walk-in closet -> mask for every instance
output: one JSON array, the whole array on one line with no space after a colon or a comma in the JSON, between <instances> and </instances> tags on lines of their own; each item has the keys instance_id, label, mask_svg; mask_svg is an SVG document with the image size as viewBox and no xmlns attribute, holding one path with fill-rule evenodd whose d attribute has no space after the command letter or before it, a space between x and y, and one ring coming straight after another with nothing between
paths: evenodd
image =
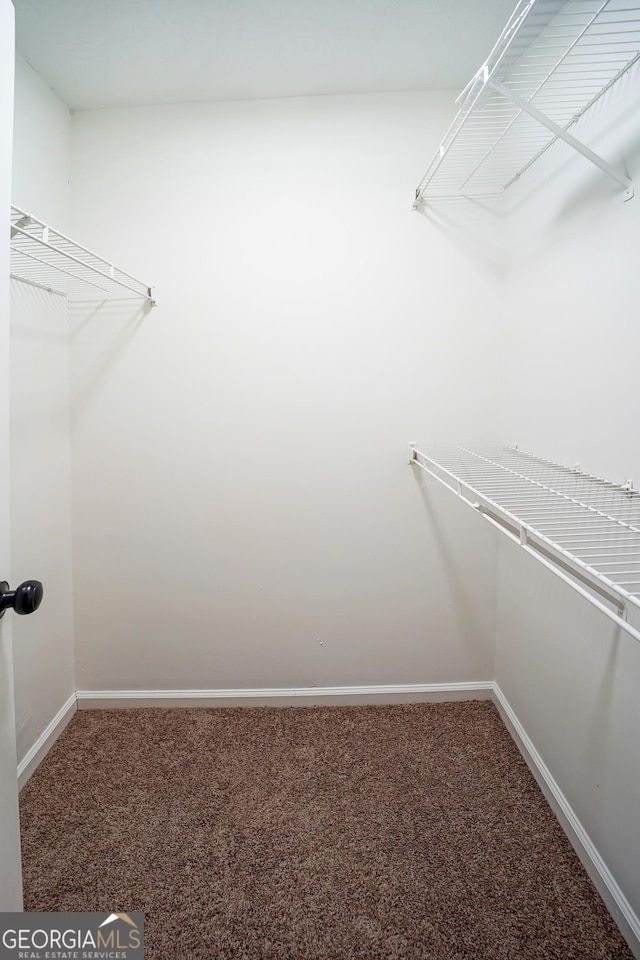
<instances>
[{"instance_id":1,"label":"walk-in closet","mask_svg":"<svg viewBox=\"0 0 640 960\"><path fill-rule=\"evenodd\" d=\"M149 960L627 960L640 957L640 450L638 443L640 325L640 4L633 0L183 0L0 0L0 188L7 230L0 254L0 890L1 956L58 955L46 923L87 923L87 945Z\"/></svg>"}]
</instances>

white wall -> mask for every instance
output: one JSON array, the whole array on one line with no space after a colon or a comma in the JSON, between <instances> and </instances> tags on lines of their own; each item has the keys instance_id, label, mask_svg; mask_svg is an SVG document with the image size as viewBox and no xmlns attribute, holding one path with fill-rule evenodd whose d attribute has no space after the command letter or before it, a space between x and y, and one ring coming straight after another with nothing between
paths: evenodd
<instances>
[{"instance_id":1,"label":"white wall","mask_svg":"<svg viewBox=\"0 0 640 960\"><path fill-rule=\"evenodd\" d=\"M451 95L404 94L81 112L73 117L72 219L76 237L158 286L160 305L147 316L131 301L75 310L72 339L74 551L78 689L298 687L313 685L486 680L493 674L495 542L493 531L473 522L445 491L426 494L423 481L406 465L405 441L481 436L496 426L495 368L481 354L501 277L469 248L410 208L414 188L454 109Z\"/></svg>"},{"instance_id":2,"label":"white wall","mask_svg":"<svg viewBox=\"0 0 640 960\"><path fill-rule=\"evenodd\" d=\"M11 322L11 454L12 586L31 577L42 580L46 594L40 610L30 617L14 617L16 705L18 760L22 759L74 690L73 657L73 611L71 559L68 325L67 300L17 281L12 281ZM13 203L64 231L69 227L70 112L19 55L16 64Z\"/></svg>"},{"instance_id":3,"label":"white wall","mask_svg":"<svg viewBox=\"0 0 640 960\"><path fill-rule=\"evenodd\" d=\"M523 184L512 227L517 258L506 289L505 307L510 340L509 367L512 377L503 414L503 434L530 450L620 481L629 476L640 484L640 449L637 442L640 395L637 361L640 351L639 301L640 195L625 203L620 189L581 157L573 157L565 146L555 149ZM640 645L511 545L504 542L499 550L496 680L636 913L640 915L640 753L638 693L640 686ZM640 73L630 74L575 132L640 185L640 144L636 119Z\"/></svg>"},{"instance_id":4,"label":"white wall","mask_svg":"<svg viewBox=\"0 0 640 960\"><path fill-rule=\"evenodd\" d=\"M640 488L640 449L632 440L637 430L637 411L640 394L636 362L640 333L637 317L640 277L636 262L640 221L640 138L637 117L640 71L635 67L572 131L635 181L636 196L625 203L623 188L565 144L557 144L520 184L510 225L513 260L504 295L512 363L509 367L508 402L503 409L503 431L525 449L545 447L547 456L620 481L631 476Z\"/></svg>"},{"instance_id":5,"label":"white wall","mask_svg":"<svg viewBox=\"0 0 640 960\"><path fill-rule=\"evenodd\" d=\"M16 53L12 203L64 232L70 230L70 194L69 190L71 115L69 110L21 55Z\"/></svg>"}]
</instances>

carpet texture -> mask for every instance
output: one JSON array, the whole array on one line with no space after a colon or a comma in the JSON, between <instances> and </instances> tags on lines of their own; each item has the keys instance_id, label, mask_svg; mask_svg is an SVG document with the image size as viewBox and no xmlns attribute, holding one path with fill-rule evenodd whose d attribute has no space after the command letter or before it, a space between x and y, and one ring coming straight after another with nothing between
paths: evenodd
<instances>
[{"instance_id":1,"label":"carpet texture","mask_svg":"<svg viewBox=\"0 0 640 960\"><path fill-rule=\"evenodd\" d=\"M26 910L143 911L147 960L532 960L633 960L631 955L492 705L488 701L372 707L80 711L21 793Z\"/></svg>"}]
</instances>

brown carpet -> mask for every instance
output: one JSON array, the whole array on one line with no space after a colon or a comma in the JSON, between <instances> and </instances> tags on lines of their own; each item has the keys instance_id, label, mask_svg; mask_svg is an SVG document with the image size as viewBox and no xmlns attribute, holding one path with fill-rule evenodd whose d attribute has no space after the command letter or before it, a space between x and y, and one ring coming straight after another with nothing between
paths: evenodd
<instances>
[{"instance_id":1,"label":"brown carpet","mask_svg":"<svg viewBox=\"0 0 640 960\"><path fill-rule=\"evenodd\" d=\"M595 960L633 959L493 707L487 701L403 706L273 709L80 711L21 794L26 910L144 911L147 960L285 960Z\"/></svg>"}]
</instances>

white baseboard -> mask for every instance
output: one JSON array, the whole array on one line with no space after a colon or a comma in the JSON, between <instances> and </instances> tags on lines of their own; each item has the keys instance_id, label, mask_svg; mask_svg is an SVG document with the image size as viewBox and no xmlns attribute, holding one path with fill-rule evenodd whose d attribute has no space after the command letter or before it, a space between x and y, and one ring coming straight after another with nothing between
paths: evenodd
<instances>
[{"instance_id":1,"label":"white baseboard","mask_svg":"<svg viewBox=\"0 0 640 960\"><path fill-rule=\"evenodd\" d=\"M634 955L640 960L640 919L635 913L568 801L527 734L498 684L494 683L494 700L504 722L520 750L532 773L599 893Z\"/></svg>"},{"instance_id":2,"label":"white baseboard","mask_svg":"<svg viewBox=\"0 0 640 960\"><path fill-rule=\"evenodd\" d=\"M42 733L18 765L18 784L20 790L25 785L32 774L49 751L57 739L71 720L77 709L77 701L76 696L74 692L68 699Z\"/></svg>"},{"instance_id":3,"label":"white baseboard","mask_svg":"<svg viewBox=\"0 0 640 960\"><path fill-rule=\"evenodd\" d=\"M139 707L162 707L167 708L186 707L283 706L411 703L493 698L493 681L475 682L405 685L374 685L319 687L194 690L125 690L77 691L78 709L117 709Z\"/></svg>"}]
</instances>

